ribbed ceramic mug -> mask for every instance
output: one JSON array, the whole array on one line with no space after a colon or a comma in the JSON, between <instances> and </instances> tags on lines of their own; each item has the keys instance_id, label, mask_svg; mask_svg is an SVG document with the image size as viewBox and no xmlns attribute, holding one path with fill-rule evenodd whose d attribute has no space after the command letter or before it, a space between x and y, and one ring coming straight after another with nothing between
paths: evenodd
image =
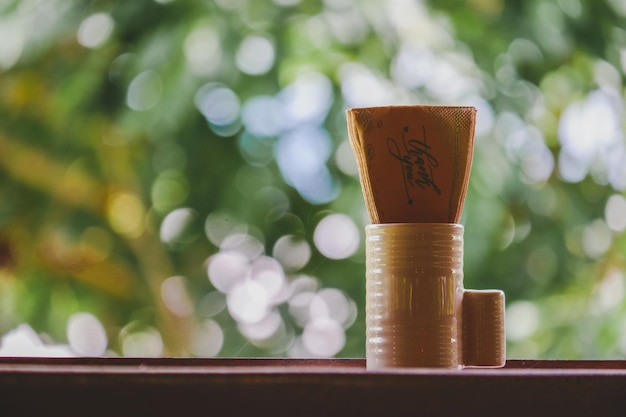
<instances>
[{"instance_id":1,"label":"ribbed ceramic mug","mask_svg":"<svg viewBox=\"0 0 626 417\"><path fill-rule=\"evenodd\" d=\"M460 315L463 296L463 225L450 223L399 223L395 224L374 224L366 226L366 356L368 369L429 367L454 369L462 367L461 348L461 328Z\"/></svg>"},{"instance_id":2,"label":"ribbed ceramic mug","mask_svg":"<svg viewBox=\"0 0 626 417\"><path fill-rule=\"evenodd\" d=\"M392 224L373 224L366 227L366 357L368 370L396 368L440 368L459 369L465 366L478 366L499 367L505 364L504 292L497 290L465 290L463 284L463 225L451 223L396 223Z\"/></svg>"}]
</instances>

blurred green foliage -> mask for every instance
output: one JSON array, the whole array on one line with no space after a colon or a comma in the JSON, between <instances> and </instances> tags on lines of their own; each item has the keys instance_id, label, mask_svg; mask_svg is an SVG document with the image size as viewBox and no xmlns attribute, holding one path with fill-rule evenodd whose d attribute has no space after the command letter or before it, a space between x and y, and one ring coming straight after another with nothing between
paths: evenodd
<instances>
[{"instance_id":1,"label":"blurred green foliage","mask_svg":"<svg viewBox=\"0 0 626 417\"><path fill-rule=\"evenodd\" d=\"M626 109L626 8L620 0L503 1L331 0L137 0L132 2L63 0L1 0L0 5L0 335L25 322L56 343L68 343L68 319L80 311L91 312L105 327L111 354L256 356L313 355L364 356L364 262L362 232L367 220L353 158L348 147L344 113L346 107L399 104L473 104L479 109L475 157L465 209L465 287L500 288L507 294L508 357L569 358L606 358L626 355L625 251L626 247ZM285 235L311 249L302 266L285 267L281 290L292 292L272 303L271 312L280 315L274 333L252 336L229 303L235 302L206 273L212 261L226 243L210 234L241 231L271 259L280 259L277 242ZM304 327L295 294L330 294L336 288L347 313L332 313L333 302L322 303L323 317L339 314L343 319L309 331L309 343L337 344L328 351L302 348ZM353 220L339 224L359 230L358 246L344 256L330 254L315 240L316 227L332 214L347 214Z\"/></svg>"}]
</instances>

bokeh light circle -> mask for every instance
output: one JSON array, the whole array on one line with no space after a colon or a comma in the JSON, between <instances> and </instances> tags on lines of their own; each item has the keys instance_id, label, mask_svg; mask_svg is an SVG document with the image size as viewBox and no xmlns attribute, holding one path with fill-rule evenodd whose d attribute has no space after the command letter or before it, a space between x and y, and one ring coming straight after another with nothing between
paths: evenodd
<instances>
[{"instance_id":1,"label":"bokeh light circle","mask_svg":"<svg viewBox=\"0 0 626 417\"><path fill-rule=\"evenodd\" d=\"M275 56L275 51L273 43L267 37L256 35L252 35L245 38L240 44L235 56L235 60L238 68L243 72L250 75L260 75L269 71L273 67Z\"/></svg>"},{"instance_id":2,"label":"bokeh light circle","mask_svg":"<svg viewBox=\"0 0 626 417\"><path fill-rule=\"evenodd\" d=\"M197 108L211 126L223 127L231 125L238 119L240 110L240 103L239 98L235 92L224 85L217 83L208 83L200 88L195 95L195 104Z\"/></svg>"},{"instance_id":3,"label":"bokeh light circle","mask_svg":"<svg viewBox=\"0 0 626 417\"><path fill-rule=\"evenodd\" d=\"M163 281L161 285L161 298L166 307L175 315L179 317L190 317L194 312L194 306L187 292L186 283L186 278L181 276L172 276Z\"/></svg>"},{"instance_id":4,"label":"bokeh light circle","mask_svg":"<svg viewBox=\"0 0 626 417\"><path fill-rule=\"evenodd\" d=\"M319 223L315 229L314 234L314 242L319 251L325 256L332 259L344 259L353 255L359 247L360 241L360 233L354 221L348 216L344 214L336 213L324 217Z\"/></svg>"},{"instance_id":5,"label":"bokeh light circle","mask_svg":"<svg viewBox=\"0 0 626 417\"><path fill-rule=\"evenodd\" d=\"M84 312L73 314L68 321L67 328L67 336L70 347L76 354L83 356L102 356L106 351L108 343L108 338L105 329L98 319L94 315Z\"/></svg>"},{"instance_id":6,"label":"bokeh light circle","mask_svg":"<svg viewBox=\"0 0 626 417\"><path fill-rule=\"evenodd\" d=\"M224 293L228 293L233 286L249 277L251 273L251 266L248 258L236 251L224 251L214 255L209 259L208 270L208 276L210 281L216 289Z\"/></svg>"},{"instance_id":7,"label":"bokeh light circle","mask_svg":"<svg viewBox=\"0 0 626 417\"><path fill-rule=\"evenodd\" d=\"M215 320L207 319L198 325L192 332L191 351L194 356L201 357L213 357L218 355L224 344L224 333L220 325Z\"/></svg>"},{"instance_id":8,"label":"bokeh light circle","mask_svg":"<svg viewBox=\"0 0 626 417\"><path fill-rule=\"evenodd\" d=\"M340 352L343 348L345 344L346 338L343 328L339 323L329 318L321 317L313 320L307 324L303 331L302 340L305 348L312 354L319 357L328 357L333 356Z\"/></svg>"},{"instance_id":9,"label":"bokeh light circle","mask_svg":"<svg viewBox=\"0 0 626 417\"><path fill-rule=\"evenodd\" d=\"M307 241L294 235L286 235L279 238L274 245L272 253L273 257L281 263L285 270L291 272L296 271L304 267L310 259L311 255L311 248Z\"/></svg>"},{"instance_id":10,"label":"bokeh light circle","mask_svg":"<svg viewBox=\"0 0 626 417\"><path fill-rule=\"evenodd\" d=\"M269 313L271 302L269 294L263 285L253 280L247 280L238 283L231 289L227 295L227 303L228 309L232 317L240 323L253 324L260 322Z\"/></svg>"}]
</instances>

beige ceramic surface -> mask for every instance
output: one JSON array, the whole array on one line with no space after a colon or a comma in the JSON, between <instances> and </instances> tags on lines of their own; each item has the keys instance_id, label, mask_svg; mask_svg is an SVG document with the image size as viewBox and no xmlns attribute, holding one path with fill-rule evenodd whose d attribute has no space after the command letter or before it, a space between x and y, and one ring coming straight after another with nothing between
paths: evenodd
<instances>
[{"instance_id":1,"label":"beige ceramic surface","mask_svg":"<svg viewBox=\"0 0 626 417\"><path fill-rule=\"evenodd\" d=\"M460 310L463 293L463 226L456 224L423 223L419 224L392 224L372 225L366 226L366 334L367 342L366 353L368 369L420 367L457 368L461 367L460 352Z\"/></svg>"},{"instance_id":2,"label":"beige ceramic surface","mask_svg":"<svg viewBox=\"0 0 626 417\"><path fill-rule=\"evenodd\" d=\"M486 366L499 367L504 366L506 358L505 323L505 297L503 292L499 290L485 290L481 291L471 290L465 290L463 298L462 330L463 334L463 365L468 366Z\"/></svg>"}]
</instances>

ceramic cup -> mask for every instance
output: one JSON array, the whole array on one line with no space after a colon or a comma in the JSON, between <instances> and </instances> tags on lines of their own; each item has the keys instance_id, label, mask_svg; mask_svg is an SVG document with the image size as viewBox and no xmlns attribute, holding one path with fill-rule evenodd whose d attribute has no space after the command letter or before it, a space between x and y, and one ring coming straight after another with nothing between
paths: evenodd
<instances>
[{"instance_id":1,"label":"ceramic cup","mask_svg":"<svg viewBox=\"0 0 626 417\"><path fill-rule=\"evenodd\" d=\"M463 225L451 223L396 223L392 224L374 224L366 226L366 351L367 369L372 370L394 368L438 368L459 369L465 366L502 366L504 362L504 300L502 291L473 291L468 299L470 315L464 324L463 307L464 291L463 282ZM464 350L473 353L464 361ZM464 327L470 329L466 338L463 333ZM470 345L464 348L465 339Z\"/></svg>"},{"instance_id":2,"label":"ceramic cup","mask_svg":"<svg viewBox=\"0 0 626 417\"><path fill-rule=\"evenodd\" d=\"M367 344L366 353L368 369L418 367L459 368L461 364L459 353L459 315L463 293L463 226L457 224L435 223L400 223L396 224L373 224L366 227L366 330Z\"/></svg>"}]
</instances>

